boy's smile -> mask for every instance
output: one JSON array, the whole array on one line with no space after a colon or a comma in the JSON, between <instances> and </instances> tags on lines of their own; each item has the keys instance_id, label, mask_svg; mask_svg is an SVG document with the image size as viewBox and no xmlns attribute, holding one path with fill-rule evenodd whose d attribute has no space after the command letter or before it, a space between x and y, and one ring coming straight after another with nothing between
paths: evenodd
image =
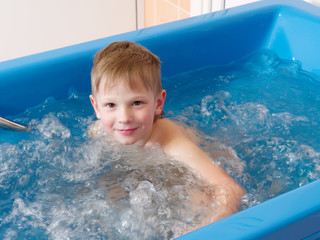
<instances>
[{"instance_id":1,"label":"boy's smile","mask_svg":"<svg viewBox=\"0 0 320 240\"><path fill-rule=\"evenodd\" d=\"M157 99L151 90L146 89L141 80L137 80L135 83L134 88L130 88L124 79L117 79L117 84L110 88L105 87L105 80L102 80L96 97L90 96L90 98L96 112L97 117L101 120L102 125L105 131L110 135L114 137L121 143L127 145L132 144L145 145L151 134L154 120L154 116L160 114L162 109L164 99L159 101L160 93Z\"/></svg>"},{"instance_id":2,"label":"boy's smile","mask_svg":"<svg viewBox=\"0 0 320 240\"><path fill-rule=\"evenodd\" d=\"M134 132L139 128L133 128L131 129L118 129L117 131L121 134L125 136L128 136L134 134Z\"/></svg>"},{"instance_id":3,"label":"boy's smile","mask_svg":"<svg viewBox=\"0 0 320 240\"><path fill-rule=\"evenodd\" d=\"M166 95L166 91L162 89L161 78L161 60L147 49L135 43L127 41L121 41L112 43L97 53L94 60L91 75L92 94L90 99L99 122L92 127L92 136L95 136L95 130L99 137L101 126L107 134L112 136L122 144L127 145L133 144L147 147L158 146L169 156L184 163L195 171L194 173L202 177L215 187L214 205L218 206L211 221L216 221L237 211L242 196L244 192L240 185L234 180L221 168L192 140L184 127L180 126L168 119L156 119L164 117L163 107ZM215 156L214 149L211 156Z\"/></svg>"}]
</instances>

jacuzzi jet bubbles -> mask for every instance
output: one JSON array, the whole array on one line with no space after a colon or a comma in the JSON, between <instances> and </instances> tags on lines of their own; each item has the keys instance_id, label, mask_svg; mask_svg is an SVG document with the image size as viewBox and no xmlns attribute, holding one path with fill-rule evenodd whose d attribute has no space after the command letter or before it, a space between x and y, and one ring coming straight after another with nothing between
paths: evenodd
<instances>
[{"instance_id":1,"label":"jacuzzi jet bubbles","mask_svg":"<svg viewBox=\"0 0 320 240\"><path fill-rule=\"evenodd\" d=\"M0 222L0 239L170 239L204 224L210 223L216 207L215 189L208 185L185 166L165 156L161 149L124 146L105 136L93 139L88 136L87 130L94 120L93 111L86 93L77 93L62 101L50 98L41 105L30 109L14 118L30 122L31 132L23 133L0 130L0 197L1 201ZM222 67L212 67L178 75L163 81L168 93L167 112L170 118L200 130L191 135L215 161L243 185L248 193L243 197L242 208L246 208L320 178L320 123L317 113L320 108L319 83L302 70L297 62L282 61L272 52L264 51L234 64Z\"/></svg>"},{"instance_id":2,"label":"jacuzzi jet bubbles","mask_svg":"<svg viewBox=\"0 0 320 240\"><path fill-rule=\"evenodd\" d=\"M10 238L16 236L20 238L79 239L148 239L152 238L165 239L182 234L185 230L193 227L197 222L204 221L210 222L208 212L214 212L214 208L210 204L213 199L202 197L205 201L194 203L188 198L195 190L200 197L208 195L203 187L204 183L191 173L186 167L167 158L160 149L143 149L133 146L123 146L105 136L95 139L88 138L86 130L92 121L81 120L82 116L78 116L74 125L70 124L70 116L74 115L74 110L71 106L67 112L46 113L38 119L34 119L30 122L34 127L27 139L23 139L14 144L6 143L1 144L0 192L3 203L0 218L0 238ZM58 109L65 108L69 104L74 104L75 98L70 98L63 103L55 101ZM28 115L38 111L40 109L35 108L28 111ZM90 114L91 110L89 103L85 106ZM76 98L81 102L86 95ZM39 106L43 114L45 108ZM84 129L79 135L78 129Z\"/></svg>"},{"instance_id":3,"label":"jacuzzi jet bubbles","mask_svg":"<svg viewBox=\"0 0 320 240\"><path fill-rule=\"evenodd\" d=\"M320 88L319 80L301 69L301 63L297 61L282 60L272 51L266 50L254 54L240 61L238 66L233 65L222 68L210 67L193 72L189 72L174 76L174 79L168 78L163 82L179 81L185 83L185 92L191 91L196 92L202 90L204 95L195 95L193 99L183 104L181 112L188 117L174 116L172 117L191 126L195 125L206 135L211 137L204 137L202 143L210 154L213 148L218 149L213 143L218 142L231 148L236 152L236 156L226 160L222 157L216 157L216 161L245 186L248 194L244 197L243 208L251 206L315 180L319 177L320 146L319 142L320 131L317 113L320 107L319 92ZM241 161L245 163L242 171L237 171L234 165L241 165ZM171 102L178 102L181 94L177 94L177 98L171 99ZM200 79L207 79L206 83L198 83ZM222 82L221 79L230 79ZM201 109L195 112L194 109Z\"/></svg>"},{"instance_id":4,"label":"jacuzzi jet bubbles","mask_svg":"<svg viewBox=\"0 0 320 240\"><path fill-rule=\"evenodd\" d=\"M59 119L52 114L47 114L41 121L37 123L33 122L30 124L35 125L35 129L44 139L48 139L59 138L65 139L69 138L71 134L69 129L62 124Z\"/></svg>"}]
</instances>

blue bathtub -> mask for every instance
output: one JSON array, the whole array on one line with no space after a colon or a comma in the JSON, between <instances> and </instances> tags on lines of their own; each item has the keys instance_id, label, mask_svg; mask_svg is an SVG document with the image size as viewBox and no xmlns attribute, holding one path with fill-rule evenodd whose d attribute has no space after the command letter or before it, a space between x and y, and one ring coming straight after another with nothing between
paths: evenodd
<instances>
[{"instance_id":1,"label":"blue bathtub","mask_svg":"<svg viewBox=\"0 0 320 240\"><path fill-rule=\"evenodd\" d=\"M67 98L69 89L73 88L80 92L90 91L90 71L94 54L100 49L114 41L127 39L138 42L159 56L163 63L162 68L164 77L168 77L178 73L199 68L210 65L221 65L230 63L260 49L271 49L284 59L293 59L301 61L303 69L320 76L320 9L305 2L296 0L266 0L189 19L123 34L21 58L0 63L0 116L9 118L13 115L23 112L27 108L40 104L50 95L58 99ZM199 239L203 240L210 239L320 239L320 180L299 188L233 215L222 220L180 237L181 240Z\"/></svg>"}]
</instances>

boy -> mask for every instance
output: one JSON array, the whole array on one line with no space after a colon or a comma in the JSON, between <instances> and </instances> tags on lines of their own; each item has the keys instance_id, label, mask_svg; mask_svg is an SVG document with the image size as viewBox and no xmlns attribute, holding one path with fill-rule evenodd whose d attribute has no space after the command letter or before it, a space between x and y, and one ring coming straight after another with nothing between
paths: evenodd
<instances>
[{"instance_id":1,"label":"boy","mask_svg":"<svg viewBox=\"0 0 320 240\"><path fill-rule=\"evenodd\" d=\"M122 144L129 145L134 144L140 146L158 146L162 148L165 153L175 159L184 163L189 166L199 175L213 185L215 189L216 199L219 204L216 217L214 215L213 222L236 212L239 206L241 197L244 192L237 182L230 177L223 169L218 166L192 141L187 136L184 128L169 120L164 118L163 108L166 96L166 91L162 89L161 82L160 62L159 58L143 47L132 42L124 41L120 41L111 44L97 53L91 73L92 89L91 102L99 121L96 127L101 126L107 134L113 137Z\"/></svg>"}]
</instances>

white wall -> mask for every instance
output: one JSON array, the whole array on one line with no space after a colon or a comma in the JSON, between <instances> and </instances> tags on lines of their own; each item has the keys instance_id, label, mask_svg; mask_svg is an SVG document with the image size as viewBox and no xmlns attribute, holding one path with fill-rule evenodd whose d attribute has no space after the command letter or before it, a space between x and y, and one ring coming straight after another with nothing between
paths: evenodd
<instances>
[{"instance_id":1,"label":"white wall","mask_svg":"<svg viewBox=\"0 0 320 240\"><path fill-rule=\"evenodd\" d=\"M45 51L96 39L124 32L131 31L136 29L136 0L0 0L0 61L2 61Z\"/></svg>"},{"instance_id":2,"label":"white wall","mask_svg":"<svg viewBox=\"0 0 320 240\"><path fill-rule=\"evenodd\" d=\"M0 0L0 62L11 59L36 53L71 45L117 34L134 30L137 28L143 28L144 23L144 1L154 1L152 0ZM227 8L233 7L257 1L259 0L190 0L191 6L191 16L194 16L222 9L223 5ZM316 4L320 7L320 0L304 0Z\"/></svg>"},{"instance_id":3,"label":"white wall","mask_svg":"<svg viewBox=\"0 0 320 240\"><path fill-rule=\"evenodd\" d=\"M225 8L229 8L234 7L241 5L248 4L250 3L260 1L258 0L226 0L225 3Z\"/></svg>"},{"instance_id":4,"label":"white wall","mask_svg":"<svg viewBox=\"0 0 320 240\"><path fill-rule=\"evenodd\" d=\"M238 6L258 1L260 0L190 0L191 6L191 16L196 16L202 14L213 12L221 10L225 8L229 8ZM316 0L319 1L320 1L320 0Z\"/></svg>"}]
</instances>

